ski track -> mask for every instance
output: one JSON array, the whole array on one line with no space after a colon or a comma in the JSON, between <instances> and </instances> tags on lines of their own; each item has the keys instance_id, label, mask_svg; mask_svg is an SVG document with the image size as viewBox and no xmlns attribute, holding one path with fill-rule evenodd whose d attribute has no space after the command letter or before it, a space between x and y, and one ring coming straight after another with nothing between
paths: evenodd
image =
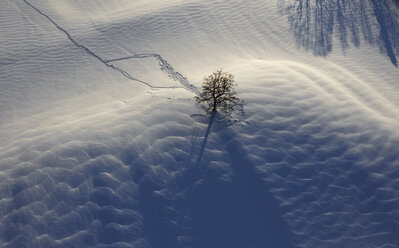
<instances>
[{"instance_id":1,"label":"ski track","mask_svg":"<svg viewBox=\"0 0 399 248\"><path fill-rule=\"evenodd\" d=\"M110 62L115 61L128 59L133 58L143 58L152 57L156 58L159 62L162 71L166 73L169 77L175 80L188 90L197 94L199 94L199 90L193 85L189 83L187 79L183 75L178 72L176 72L170 64L158 54L142 54L116 59L109 60L105 60L85 46L79 43L74 39L70 33L63 28L48 15L43 12L38 8L26 0L22 0L24 2L38 13L43 16L55 26L59 30L64 33L71 42L77 47L85 51L85 52L98 60L107 67L120 73L125 77L131 80L139 82L153 89L178 88L171 86L154 86L142 80L138 79L134 77L124 70L110 63Z\"/></svg>"}]
</instances>

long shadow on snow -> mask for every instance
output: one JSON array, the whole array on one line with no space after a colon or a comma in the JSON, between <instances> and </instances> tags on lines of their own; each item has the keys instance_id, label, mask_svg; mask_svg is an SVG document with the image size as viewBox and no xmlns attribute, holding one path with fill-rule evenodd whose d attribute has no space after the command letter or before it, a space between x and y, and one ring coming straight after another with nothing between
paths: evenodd
<instances>
[{"instance_id":1,"label":"long shadow on snow","mask_svg":"<svg viewBox=\"0 0 399 248\"><path fill-rule=\"evenodd\" d=\"M233 131L229 129L222 132L221 137L229 156L226 162L230 164L232 172L228 179L215 168L210 166L204 161L194 166L187 166L174 178L166 185L147 178L140 183L141 207L144 217L144 233L146 238L152 246L165 248L172 247L249 247L253 248L260 247L267 247L282 248L293 247L292 234L282 217L282 213L276 200L269 191L265 182L256 172L255 164L250 160L242 144L234 138L238 135Z\"/></svg>"},{"instance_id":2,"label":"long shadow on snow","mask_svg":"<svg viewBox=\"0 0 399 248\"><path fill-rule=\"evenodd\" d=\"M312 52L317 56L326 56L332 51L334 34L339 40L344 51L352 44L356 47L360 46L362 36L364 41L370 44L379 46L381 52L386 54L393 64L397 67L397 57L399 54L399 36L397 35L399 31L399 6L395 0L368 0L364 1L342 0L326 0L322 1L308 0L285 0L286 4L282 4L282 9L287 13L292 30L296 37L297 44Z\"/></svg>"}]
</instances>

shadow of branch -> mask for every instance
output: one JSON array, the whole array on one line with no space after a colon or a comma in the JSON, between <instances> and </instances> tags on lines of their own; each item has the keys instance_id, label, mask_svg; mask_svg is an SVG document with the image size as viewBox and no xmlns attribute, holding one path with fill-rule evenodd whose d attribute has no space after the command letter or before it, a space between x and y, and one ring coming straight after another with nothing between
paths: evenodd
<instances>
[{"instance_id":1,"label":"shadow of branch","mask_svg":"<svg viewBox=\"0 0 399 248\"><path fill-rule=\"evenodd\" d=\"M333 44L334 37L337 37L344 52L351 45L358 47L361 45L361 41L372 45L379 46L382 53L386 54L394 66L398 67L397 58L399 54L399 22L399 7L396 0L367 0L363 1L341 0L326 0L322 1L312 0L287 0L279 6L283 12L287 14L290 25L296 39L296 43L307 50L313 51L314 56L326 56L333 50L334 42Z\"/></svg>"}]
</instances>

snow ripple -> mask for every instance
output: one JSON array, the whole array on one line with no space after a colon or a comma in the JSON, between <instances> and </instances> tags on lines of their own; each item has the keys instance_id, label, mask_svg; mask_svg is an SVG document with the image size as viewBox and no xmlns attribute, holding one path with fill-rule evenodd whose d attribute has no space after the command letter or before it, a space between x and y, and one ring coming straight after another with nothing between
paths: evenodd
<instances>
[{"instance_id":1,"label":"snow ripple","mask_svg":"<svg viewBox=\"0 0 399 248\"><path fill-rule=\"evenodd\" d=\"M98 60L106 66L120 73L127 78L131 80L139 82L149 87L154 88L169 88L171 87L159 86L154 86L146 82L141 80L134 77L124 70L108 62L119 60L119 59L107 61L102 58L95 53L87 47L82 44L77 42L68 31L67 31L56 22L48 15L44 13L38 8L26 0L23 1L41 15L45 17L49 21L60 31L65 34L70 41L78 48L84 50L88 54ZM172 66L171 66L158 54L151 56L156 58L160 61L161 69L166 72L173 76L173 78L182 83L182 85L186 87L190 90L198 91L194 86L189 84L186 78L181 75L181 74L174 71ZM132 56L137 58L141 58L144 56Z\"/></svg>"},{"instance_id":2,"label":"snow ripple","mask_svg":"<svg viewBox=\"0 0 399 248\"><path fill-rule=\"evenodd\" d=\"M372 106L378 111L372 111L360 101L352 100L357 98L356 94L337 94L336 90L340 90L339 84L317 77L315 72L309 74L303 68L285 63L258 62L250 65L241 79L263 82L243 89L243 95L246 100L246 113L252 125L247 127L248 132L241 136L249 155L264 175L264 180L269 183L273 195L278 198L285 213L284 217L294 234L298 247L358 247L366 244L372 247L394 247L398 245L398 196L397 174L399 137L395 127L397 123L397 115L393 114L381 118L377 105ZM302 73L308 74L307 78L298 77ZM279 72L280 77L276 78L270 76ZM287 75L290 70L296 77ZM360 94L366 98L368 94ZM280 75L286 75L286 80Z\"/></svg>"},{"instance_id":3,"label":"snow ripple","mask_svg":"<svg viewBox=\"0 0 399 248\"><path fill-rule=\"evenodd\" d=\"M42 92L36 98L52 94L49 81L58 79L62 90L69 81L78 90L87 87L80 98L68 98L67 106L76 103L75 108L69 111L57 106L28 118L2 125L0 159L0 247L7 247L328 247L365 247L382 248L398 246L399 187L398 174L398 110L368 85L369 75L377 77L383 73L370 74L366 69L351 71L335 66L330 60L301 57L284 33L284 25L273 7L276 2L254 1L210 1L185 3L170 9L164 7L147 15L128 19L130 9L120 18L114 13L111 21L80 30L84 25L70 27L62 18L45 8L48 3L30 5L24 0L1 3L11 13L3 24L8 35L1 48L5 58L2 62L2 103L19 102L30 105L31 89ZM248 125L226 127L216 123L208 128L208 118L190 118L204 112L201 108L194 109L193 93L197 91L186 78L154 51L164 54L174 63L181 59L180 65L191 63L186 70L203 76L217 63L229 61L227 69L237 75L240 96L245 102ZM130 88L124 84L132 73L128 69L106 70L110 76L100 69L149 58L155 59L166 76L184 88L158 89L136 84ZM104 80L102 87L109 84L121 91L135 91L121 98L104 94L93 104L93 82ZM25 28L33 40L30 47L11 44L24 36ZM374 70L388 71L386 81L390 83L396 74L383 66ZM34 85L26 90L24 84L16 84L20 78ZM46 43L57 45L50 50L42 50ZM350 68L362 67L345 58ZM84 87L79 70L86 70ZM47 32L55 25L60 32ZM18 71L25 68L32 77ZM25 22L13 16L31 19Z\"/></svg>"}]
</instances>

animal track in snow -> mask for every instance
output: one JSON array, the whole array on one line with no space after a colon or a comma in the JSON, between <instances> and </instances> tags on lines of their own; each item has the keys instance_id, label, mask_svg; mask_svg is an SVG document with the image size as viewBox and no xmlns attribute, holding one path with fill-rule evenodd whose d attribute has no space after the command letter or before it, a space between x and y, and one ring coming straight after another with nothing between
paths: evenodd
<instances>
[{"instance_id":1,"label":"animal track in snow","mask_svg":"<svg viewBox=\"0 0 399 248\"><path fill-rule=\"evenodd\" d=\"M158 54L139 54L131 56L109 60L105 60L87 47L81 44L75 40L69 32L62 27L49 16L28 1L26 0L22 0L38 13L43 16L55 26L59 31L63 32L72 43L77 47L83 50L88 54L97 59L107 67L116 71L120 73L125 77L131 80L139 82L151 88L157 89L168 88L179 88L181 87L169 86L155 86L147 82L134 77L126 71L121 68L114 65L109 62L129 59L136 58L144 58L153 57L157 59L161 67L160 69L168 75L172 79L180 83L183 87L192 92L199 94L198 89L194 85L190 84L188 80L180 73L175 71L171 65L163 58Z\"/></svg>"},{"instance_id":2,"label":"animal track in snow","mask_svg":"<svg viewBox=\"0 0 399 248\"><path fill-rule=\"evenodd\" d=\"M185 77L180 73L174 70L174 69L161 55L157 54L137 54L135 55L107 60L103 61L108 64L112 62L131 59L151 58L151 57L155 58L158 62L161 70L162 71L167 74L169 78L178 82L185 88L190 91L194 93L199 94L199 92L198 88L193 85L189 83L188 79Z\"/></svg>"}]
</instances>

